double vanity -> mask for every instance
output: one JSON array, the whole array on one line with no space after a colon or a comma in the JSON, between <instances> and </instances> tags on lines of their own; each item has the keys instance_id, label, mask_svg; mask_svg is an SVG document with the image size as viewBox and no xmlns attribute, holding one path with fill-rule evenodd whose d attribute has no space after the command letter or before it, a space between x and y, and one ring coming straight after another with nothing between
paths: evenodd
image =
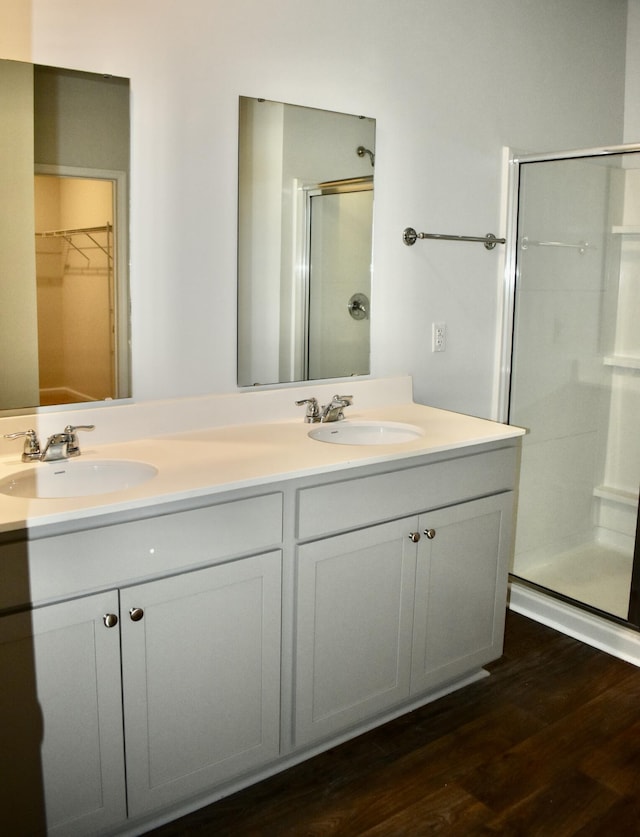
<instances>
[{"instance_id":1,"label":"double vanity","mask_svg":"<svg viewBox=\"0 0 640 837\"><path fill-rule=\"evenodd\" d=\"M3 297L5 376L0 392L0 819L4 834L91 835L138 834L278 771L484 675L482 666L501 655L520 429L413 404L411 379L367 380L370 368L375 119L240 96L238 114L238 380L251 391L139 404L120 401L131 392L128 265L129 81L115 76L0 61L0 90L5 92L11 193L3 196L11 233L0 253L0 271L10 284ZM181 358L194 364L182 392L198 388L221 343L204 335ZM163 366L143 334L138 374ZM84 403L18 415L25 403ZM310 379L348 382L265 388ZM86 148L77 135L79 101Z\"/></svg>"},{"instance_id":2,"label":"double vanity","mask_svg":"<svg viewBox=\"0 0 640 837\"><path fill-rule=\"evenodd\" d=\"M81 436L82 456L59 462L21 463L19 442L0 449L0 658L5 675L0 701L5 734L0 804L14 834L45 830L51 835L135 834L230 793L485 675L482 666L501 655L521 430L412 403L410 379L354 382L344 421L308 424L294 400L313 395L323 404L335 393L336 383L149 405L131 405L82 411L97 429ZM15 419L0 421L1 434L19 431ZM56 431L53 414L44 414L43 434Z\"/></svg>"}]
</instances>

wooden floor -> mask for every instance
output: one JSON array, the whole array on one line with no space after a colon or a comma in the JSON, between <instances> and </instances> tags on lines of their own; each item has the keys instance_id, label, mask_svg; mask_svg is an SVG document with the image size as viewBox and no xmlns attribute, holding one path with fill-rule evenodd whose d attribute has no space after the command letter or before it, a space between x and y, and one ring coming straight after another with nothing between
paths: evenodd
<instances>
[{"instance_id":1,"label":"wooden floor","mask_svg":"<svg viewBox=\"0 0 640 837\"><path fill-rule=\"evenodd\" d=\"M626 837L640 834L640 669L634 667L515 614L509 612L504 657L490 667L492 676L196 813L150 833L157 837L184 835L215 835L219 837L331 837L418 837L422 835L513 835Z\"/></svg>"}]
</instances>

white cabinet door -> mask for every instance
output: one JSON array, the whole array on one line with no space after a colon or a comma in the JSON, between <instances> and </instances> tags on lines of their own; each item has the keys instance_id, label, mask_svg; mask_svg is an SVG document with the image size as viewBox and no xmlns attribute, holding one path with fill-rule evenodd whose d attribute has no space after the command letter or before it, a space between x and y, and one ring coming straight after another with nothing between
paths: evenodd
<instances>
[{"instance_id":1,"label":"white cabinet door","mask_svg":"<svg viewBox=\"0 0 640 837\"><path fill-rule=\"evenodd\" d=\"M300 546L298 550L297 575L295 742L298 746L355 725L407 697L409 693L411 640L416 547L409 537L417 525L417 517L372 527Z\"/></svg>"},{"instance_id":2,"label":"white cabinet door","mask_svg":"<svg viewBox=\"0 0 640 837\"><path fill-rule=\"evenodd\" d=\"M126 817L120 667L119 626L107 628L102 617L108 613L118 615L118 593L108 592L0 618L0 667L2 682L0 689L0 821L3 833L17 835L47 832L62 837L95 833L124 821Z\"/></svg>"},{"instance_id":3,"label":"white cabinet door","mask_svg":"<svg viewBox=\"0 0 640 837\"><path fill-rule=\"evenodd\" d=\"M421 515L419 529L422 535L418 550L414 639L411 691L415 694L461 676L500 656L502 651L512 519L513 495L509 492ZM427 529L433 537L426 536Z\"/></svg>"},{"instance_id":4,"label":"white cabinet door","mask_svg":"<svg viewBox=\"0 0 640 837\"><path fill-rule=\"evenodd\" d=\"M279 755L281 553L276 551L121 590L123 682L129 813L136 816L195 794Z\"/></svg>"}]
</instances>

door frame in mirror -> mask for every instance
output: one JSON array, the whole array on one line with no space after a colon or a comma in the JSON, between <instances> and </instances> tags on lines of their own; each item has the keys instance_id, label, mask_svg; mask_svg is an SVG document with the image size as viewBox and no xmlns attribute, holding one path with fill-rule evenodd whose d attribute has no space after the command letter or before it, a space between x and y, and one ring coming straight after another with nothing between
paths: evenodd
<instances>
[{"instance_id":1,"label":"door frame in mirror","mask_svg":"<svg viewBox=\"0 0 640 837\"><path fill-rule=\"evenodd\" d=\"M292 336L299 349L293 352L291 381L304 380L313 380L309 373L310 367L309 347L310 324L311 274L312 198L333 195L339 195L374 190L373 174L342 180L308 184L295 182L295 199L296 227L300 236L297 249L299 256L295 268L299 274L292 296L292 309L297 312L299 327ZM369 297L371 274L369 274Z\"/></svg>"},{"instance_id":2,"label":"door frame in mirror","mask_svg":"<svg viewBox=\"0 0 640 837\"><path fill-rule=\"evenodd\" d=\"M127 172L101 169L41 164L34 164L34 174L39 175L98 180L111 182L113 187L114 272L115 276L113 305L114 305L115 392L113 398L118 400L131 397L131 361L129 280L128 235L119 235L118 230L128 231L128 191Z\"/></svg>"}]
</instances>

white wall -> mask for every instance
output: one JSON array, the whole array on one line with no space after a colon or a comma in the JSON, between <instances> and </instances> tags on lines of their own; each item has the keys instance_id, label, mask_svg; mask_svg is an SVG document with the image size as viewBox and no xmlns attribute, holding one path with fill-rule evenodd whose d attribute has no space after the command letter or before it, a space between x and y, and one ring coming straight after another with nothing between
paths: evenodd
<instances>
[{"instance_id":1,"label":"white wall","mask_svg":"<svg viewBox=\"0 0 640 837\"><path fill-rule=\"evenodd\" d=\"M499 233L502 145L537 150L619 143L623 137L626 0L380 0L169 0L82 0L1 0L0 56L131 77L132 103L132 224L133 388L136 399L235 390L236 184L238 95L242 94L373 116L377 118L372 351L373 374L412 373L418 400L483 415L491 412L500 255L478 245L423 241L408 249L400 238L404 227L459 234ZM430 321L448 323L447 352L435 355L430 352Z\"/></svg>"}]
</instances>

